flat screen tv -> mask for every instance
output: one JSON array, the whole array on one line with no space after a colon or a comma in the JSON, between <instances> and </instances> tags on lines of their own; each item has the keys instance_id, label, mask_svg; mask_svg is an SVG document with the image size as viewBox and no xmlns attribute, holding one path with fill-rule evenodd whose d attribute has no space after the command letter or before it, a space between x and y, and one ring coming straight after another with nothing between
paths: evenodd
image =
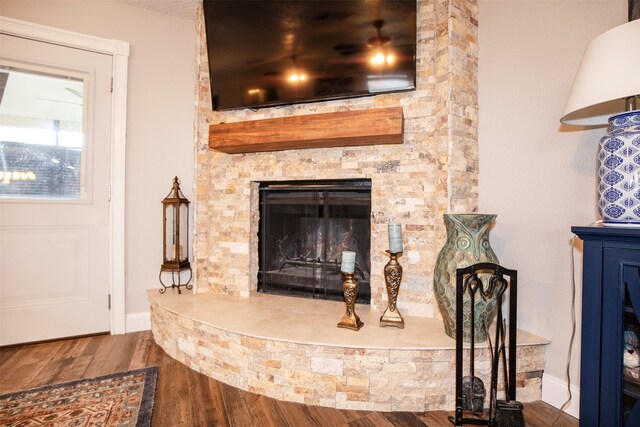
<instances>
[{"instance_id":1,"label":"flat screen tv","mask_svg":"<svg viewBox=\"0 0 640 427\"><path fill-rule=\"evenodd\" d=\"M277 0L204 0L204 9L213 109L220 110L243 108L256 108L331 99L337 99L415 89L416 0L315 0L299 1Z\"/></svg>"}]
</instances>

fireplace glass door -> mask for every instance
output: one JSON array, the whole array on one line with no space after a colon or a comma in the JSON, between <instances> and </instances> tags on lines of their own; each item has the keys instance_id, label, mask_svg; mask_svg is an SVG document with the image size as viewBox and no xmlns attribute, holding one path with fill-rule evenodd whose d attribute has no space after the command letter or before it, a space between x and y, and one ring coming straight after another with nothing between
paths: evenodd
<instances>
[{"instance_id":1,"label":"fireplace glass door","mask_svg":"<svg viewBox=\"0 0 640 427\"><path fill-rule=\"evenodd\" d=\"M259 268L258 291L316 298L342 300L342 280L340 272L341 252L347 250L356 252L356 268L355 277L359 282L358 303L370 303L370 247L371 181L367 180L330 181L264 182L260 186Z\"/></svg>"}]
</instances>

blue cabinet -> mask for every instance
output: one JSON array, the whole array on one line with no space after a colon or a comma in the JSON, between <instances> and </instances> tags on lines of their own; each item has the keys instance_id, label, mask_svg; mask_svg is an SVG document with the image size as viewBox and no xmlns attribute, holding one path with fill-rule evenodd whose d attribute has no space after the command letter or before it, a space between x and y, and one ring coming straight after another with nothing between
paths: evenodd
<instances>
[{"instance_id":1,"label":"blue cabinet","mask_svg":"<svg viewBox=\"0 0 640 427\"><path fill-rule=\"evenodd\" d=\"M584 241L582 304L582 336L580 390L580 424L586 426L640 426L640 361L637 356L640 346L640 323L638 319L640 312L640 229L589 226L585 227L572 227L572 231Z\"/></svg>"}]
</instances>

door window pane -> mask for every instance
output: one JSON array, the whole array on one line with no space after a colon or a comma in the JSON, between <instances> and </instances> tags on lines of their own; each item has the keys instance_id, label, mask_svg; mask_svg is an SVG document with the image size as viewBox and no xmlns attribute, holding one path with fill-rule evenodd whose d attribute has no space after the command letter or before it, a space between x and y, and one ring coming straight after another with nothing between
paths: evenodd
<instances>
[{"instance_id":1,"label":"door window pane","mask_svg":"<svg viewBox=\"0 0 640 427\"><path fill-rule=\"evenodd\" d=\"M84 82L81 78L42 73L0 65L0 198L61 199L77 200L86 198L85 192L84 173L85 143L83 133L84 125Z\"/></svg>"}]
</instances>

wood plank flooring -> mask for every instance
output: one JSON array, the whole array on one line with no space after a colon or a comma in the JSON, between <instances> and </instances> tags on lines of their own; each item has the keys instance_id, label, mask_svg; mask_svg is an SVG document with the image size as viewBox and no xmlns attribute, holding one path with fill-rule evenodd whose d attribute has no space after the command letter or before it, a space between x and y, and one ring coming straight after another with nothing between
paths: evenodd
<instances>
[{"instance_id":1,"label":"wood plank flooring","mask_svg":"<svg viewBox=\"0 0 640 427\"><path fill-rule=\"evenodd\" d=\"M168 356L154 341L150 331L114 336L104 335L5 348L0 349L0 394L50 384L98 376L151 366L159 366L155 404L153 411L152 427L191 427L195 426L230 427L428 427L449 426L447 411L435 411L423 413L401 412L380 412L340 410L279 401L237 389L195 372ZM544 402L525 403L525 419L527 427L550 426L559 412ZM561 427L578 427L577 419L562 413L554 426Z\"/></svg>"}]
</instances>

